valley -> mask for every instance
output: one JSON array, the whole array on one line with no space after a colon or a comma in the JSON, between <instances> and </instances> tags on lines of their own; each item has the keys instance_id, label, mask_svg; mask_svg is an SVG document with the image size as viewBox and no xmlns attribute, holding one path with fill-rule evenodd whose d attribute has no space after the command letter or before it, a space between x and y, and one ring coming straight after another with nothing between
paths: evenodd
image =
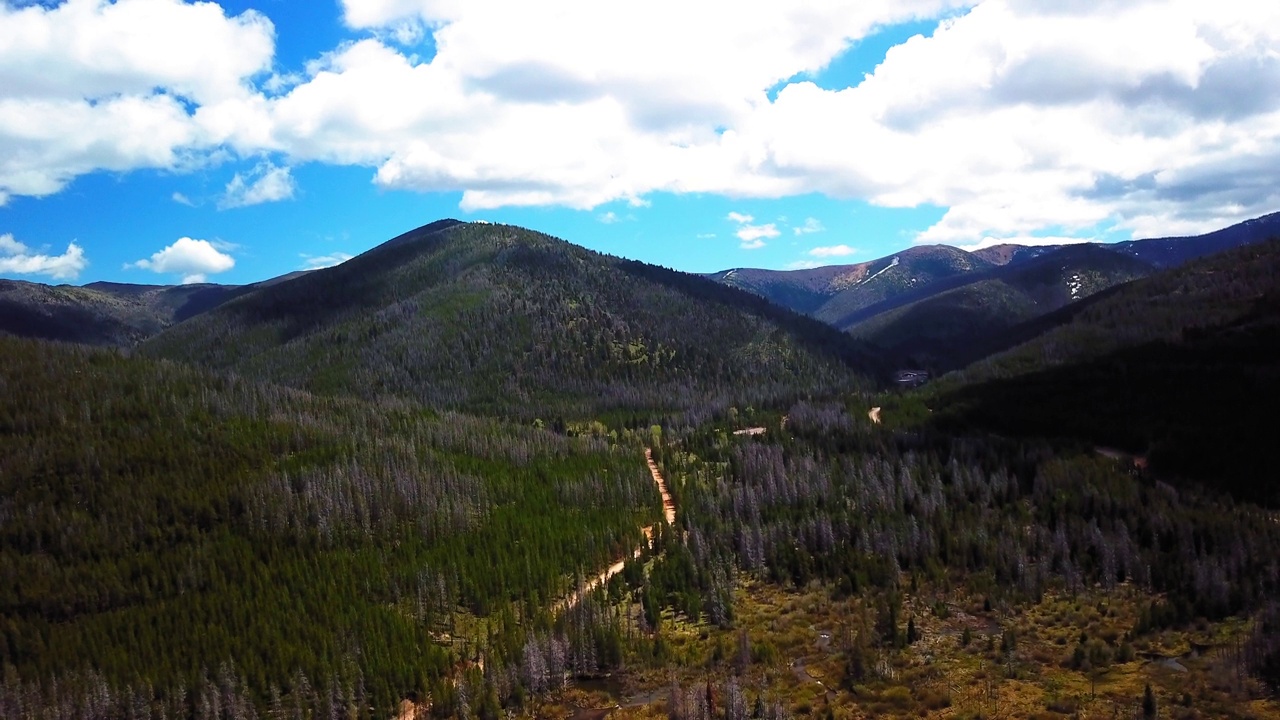
<instances>
[{"instance_id":1,"label":"valley","mask_svg":"<svg viewBox=\"0 0 1280 720\"><path fill-rule=\"evenodd\" d=\"M1277 392L1280 241L1231 233L1118 247L909 248L879 261L786 274L741 269L706 278L600 254L524 227L442 220L408 232L339 265L245 287L4 287L0 347L0 717L255 719L581 718L1158 717L1280 718L1280 568L1268 421Z\"/></svg>"}]
</instances>

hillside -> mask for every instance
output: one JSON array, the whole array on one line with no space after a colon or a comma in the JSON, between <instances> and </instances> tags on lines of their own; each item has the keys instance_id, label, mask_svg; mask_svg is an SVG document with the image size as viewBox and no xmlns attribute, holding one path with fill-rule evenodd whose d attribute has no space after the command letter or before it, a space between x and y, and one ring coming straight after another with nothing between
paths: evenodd
<instances>
[{"instance_id":1,"label":"hillside","mask_svg":"<svg viewBox=\"0 0 1280 720\"><path fill-rule=\"evenodd\" d=\"M709 279L722 284L744 290L765 298L774 303L801 313L811 314L838 293L855 285L867 277L872 262L858 264L825 266L817 268L786 271L745 268L732 269L704 275Z\"/></svg>"},{"instance_id":2,"label":"hillside","mask_svg":"<svg viewBox=\"0 0 1280 720\"><path fill-rule=\"evenodd\" d=\"M1218 252L1259 242L1280 233L1280 213L1257 218L1200 236L1146 239L1119 243L1030 246L1003 244L968 252L949 246L914 247L872 262L792 271L777 271L741 268L708 275L715 281L744 289L778 304L808 314L877 345L902 362L943 371L957 368L1026 339L1036 319L1112 286ZM1026 328L1010 332L1025 322Z\"/></svg>"},{"instance_id":3,"label":"hillside","mask_svg":"<svg viewBox=\"0 0 1280 720\"><path fill-rule=\"evenodd\" d=\"M1242 222L1207 234L1196 236L1148 239L1116 243L1113 247L1117 250L1161 268L1173 268L1192 260L1246 245L1263 242L1280 235L1280 211Z\"/></svg>"},{"instance_id":4,"label":"hillside","mask_svg":"<svg viewBox=\"0 0 1280 720\"><path fill-rule=\"evenodd\" d=\"M953 375L957 385L1037 371L1050 367L1095 359L1116 351L1150 342L1181 340L1189 330L1225 326L1249 314L1266 295L1280 285L1280 239L1248 245L1143 278L1050 315L1030 325L1036 334L1022 343L977 362ZM1012 333L1025 335L1023 327L1014 327Z\"/></svg>"},{"instance_id":5,"label":"hillside","mask_svg":"<svg viewBox=\"0 0 1280 720\"><path fill-rule=\"evenodd\" d=\"M919 292L943 282L989 269L990 264L958 248L942 245L912 247L894 255L875 261L867 266L865 276L857 283L833 296L814 312L813 316L838 328L846 328L858 320L860 311L913 292Z\"/></svg>"},{"instance_id":6,"label":"hillside","mask_svg":"<svg viewBox=\"0 0 1280 720\"><path fill-rule=\"evenodd\" d=\"M958 279L959 287L935 293L926 288L923 299L893 307L914 295L905 294L890 302L869 307L855 317L867 316L844 329L885 349L897 356L909 358L910 364L939 371L953 370L1008 346L1007 334L1012 328L1114 286L1148 275L1154 269L1141 261L1098 245L1070 245Z\"/></svg>"},{"instance_id":7,"label":"hillside","mask_svg":"<svg viewBox=\"0 0 1280 720\"><path fill-rule=\"evenodd\" d=\"M138 702L170 717L253 717L244 708L266 708L284 692L293 708L352 707L353 716L387 718L401 698L442 694L460 651L450 636L481 617L493 659L518 653L532 616L573 588L577 572L609 563L641 540L639 526L660 517L661 507L639 448L455 415L430 416L408 405L330 399L96 349L0 338L0 613L0 717L26 717L54 681L51 704L93 702L98 714L76 712L75 717L140 717L124 707ZM228 714L197 712L215 695Z\"/></svg>"},{"instance_id":8,"label":"hillside","mask_svg":"<svg viewBox=\"0 0 1280 720\"><path fill-rule=\"evenodd\" d=\"M877 361L851 338L743 292L688 275L602 255L540 233L508 226L441 221L410 232L343 264L251 293L169 330L142 346L145 354L192 362L327 394L354 394L368 398L391 395L442 408L459 408L547 421L619 411L639 414L775 402L794 394L853 387L862 381L856 373L876 371Z\"/></svg>"},{"instance_id":9,"label":"hillside","mask_svg":"<svg viewBox=\"0 0 1280 720\"><path fill-rule=\"evenodd\" d=\"M1007 434L1072 438L1148 457L1153 473L1172 480L1195 481L1252 501L1280 503L1280 486L1275 485L1269 454L1274 399L1280 391L1280 240L1231 250L1127 285L1060 317L1060 325L1023 344L942 379L930 393L941 428L980 427Z\"/></svg>"},{"instance_id":10,"label":"hillside","mask_svg":"<svg viewBox=\"0 0 1280 720\"><path fill-rule=\"evenodd\" d=\"M303 273L291 273L284 276L245 286L202 284L167 286L98 282L80 286L63 285L53 286L30 282L0 279L0 334L101 346L131 347L173 325L214 308L229 300L258 288L286 281Z\"/></svg>"}]
</instances>

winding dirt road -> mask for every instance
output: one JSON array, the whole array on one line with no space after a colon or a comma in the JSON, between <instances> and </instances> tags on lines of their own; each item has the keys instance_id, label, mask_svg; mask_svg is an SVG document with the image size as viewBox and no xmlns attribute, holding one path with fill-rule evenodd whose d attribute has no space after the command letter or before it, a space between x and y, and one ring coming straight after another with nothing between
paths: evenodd
<instances>
[{"instance_id":1,"label":"winding dirt road","mask_svg":"<svg viewBox=\"0 0 1280 720\"><path fill-rule=\"evenodd\" d=\"M881 422L880 414L881 408L877 406L870 409L868 415L869 419L875 424L880 424Z\"/></svg>"},{"instance_id":2,"label":"winding dirt road","mask_svg":"<svg viewBox=\"0 0 1280 720\"><path fill-rule=\"evenodd\" d=\"M602 585L615 575L623 571L627 557L617 561L588 580L579 588L553 606L553 613L558 613L578 603L582 598ZM646 448L645 453L647 463L652 476L661 496L664 510L664 519L668 525L674 525L676 518L675 506L664 479L654 459L650 448ZM657 526L652 525L641 528L647 542L652 539ZM639 557L643 547L637 547L632 554L632 558Z\"/></svg>"}]
</instances>

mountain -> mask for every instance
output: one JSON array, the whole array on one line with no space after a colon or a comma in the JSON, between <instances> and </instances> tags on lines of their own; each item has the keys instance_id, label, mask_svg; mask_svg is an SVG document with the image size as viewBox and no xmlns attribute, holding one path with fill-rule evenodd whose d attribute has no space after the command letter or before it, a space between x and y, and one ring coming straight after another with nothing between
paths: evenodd
<instances>
[{"instance_id":1,"label":"mountain","mask_svg":"<svg viewBox=\"0 0 1280 720\"><path fill-rule=\"evenodd\" d=\"M1002 244L976 250L972 254L994 265L1000 266L1014 264L1035 258L1050 252L1060 249L1063 245L1044 245L1026 246L1014 244Z\"/></svg>"},{"instance_id":2,"label":"mountain","mask_svg":"<svg viewBox=\"0 0 1280 720\"><path fill-rule=\"evenodd\" d=\"M322 393L401 397L432 406L531 418L582 417L618 410L678 411L773 402L798 391L864 385L858 373L884 372L879 361L852 338L749 294L694 276L606 256L539 233L511 226L441 221L405 234L336 267L254 291L166 331L141 346L147 355L187 361Z\"/></svg>"},{"instance_id":3,"label":"mountain","mask_svg":"<svg viewBox=\"0 0 1280 720\"><path fill-rule=\"evenodd\" d=\"M1200 482L1248 500L1277 504L1280 498L1269 455L1275 398L1280 396L1280 239L1227 251L1133 282L1056 315L1058 324L1031 340L940 380L931 392L942 428L979 427L1013 435L1072 438L1145 456L1157 476Z\"/></svg>"},{"instance_id":4,"label":"mountain","mask_svg":"<svg viewBox=\"0 0 1280 720\"><path fill-rule=\"evenodd\" d=\"M916 293L904 293L852 316L855 321L843 329L915 364L939 371L956 369L1007 346L1005 338L1009 329L1111 287L1151 274L1154 268L1139 259L1112 251L1106 246L1085 244L1063 246L969 275L954 277L948 283L959 287L938 291L937 283Z\"/></svg>"},{"instance_id":5,"label":"mountain","mask_svg":"<svg viewBox=\"0 0 1280 720\"><path fill-rule=\"evenodd\" d=\"M1191 260L1234 248L1265 241L1280 236L1280 211L1242 222L1220 230L1197 236L1149 239L1117 243L1113 246L1116 250L1133 256L1157 267L1166 268L1176 267Z\"/></svg>"},{"instance_id":6,"label":"mountain","mask_svg":"<svg viewBox=\"0 0 1280 720\"><path fill-rule=\"evenodd\" d=\"M842 329L853 323L861 311L905 294L918 291L942 282L988 269L990 264L958 248L942 245L912 247L896 254L866 264L864 274L858 281L831 297L812 313L814 317Z\"/></svg>"},{"instance_id":7,"label":"mountain","mask_svg":"<svg viewBox=\"0 0 1280 720\"><path fill-rule=\"evenodd\" d=\"M280 277L246 286L203 284L166 286L97 282L80 287L67 285L51 286L38 283L0 279L0 332L15 336L105 346L130 347L174 324L209 310L231 299L254 289L286 281L303 273L292 273Z\"/></svg>"},{"instance_id":8,"label":"mountain","mask_svg":"<svg viewBox=\"0 0 1280 720\"><path fill-rule=\"evenodd\" d=\"M844 330L851 330L876 317L873 323L854 332L867 338L883 334L891 346L932 357L947 354L950 350L935 348L931 336L954 321L967 330L984 329L997 333L1014 323L1060 307L1064 298L1074 300L1157 269L1170 268L1223 250L1259 242L1280 234L1280 212L1200 236L1138 240L1119 243L1030 246L1004 244L969 252L950 246L918 246L868 263L786 271L739 268L707 275L715 281L744 289ZM1059 277L1037 289L1026 287L1034 278L1019 279L1015 269L1026 264L1042 274L1047 266L1038 263L1047 257L1066 266L1057 268ZM1013 300L1009 288L988 285L958 290L965 285L988 281L1011 283L1027 299ZM879 330L907 316L922 329L918 337L911 336L910 325L900 325L884 334ZM1114 255L1123 255L1135 261L1126 265L1114 260ZM898 311L881 319L877 315ZM943 364L955 368L956 361Z\"/></svg>"}]
</instances>

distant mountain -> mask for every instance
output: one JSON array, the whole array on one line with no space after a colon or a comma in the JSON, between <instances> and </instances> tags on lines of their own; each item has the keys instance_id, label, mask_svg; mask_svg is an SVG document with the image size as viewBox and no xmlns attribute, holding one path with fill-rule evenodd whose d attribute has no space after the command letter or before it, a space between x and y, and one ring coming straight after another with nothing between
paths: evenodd
<instances>
[{"instance_id":1,"label":"distant mountain","mask_svg":"<svg viewBox=\"0 0 1280 720\"><path fill-rule=\"evenodd\" d=\"M785 271L743 268L722 271L706 275L710 280L747 291L765 298L776 304L807 314L814 312L827 301L843 290L853 286L866 277L871 262L852 265L835 265L803 270Z\"/></svg>"},{"instance_id":2,"label":"distant mountain","mask_svg":"<svg viewBox=\"0 0 1280 720\"><path fill-rule=\"evenodd\" d=\"M867 265L865 276L856 283L834 295L814 312L813 316L838 328L844 329L861 317L860 313L867 308L948 280L981 272L990 268L990 264L961 249L945 245L912 247Z\"/></svg>"},{"instance_id":3,"label":"distant mountain","mask_svg":"<svg viewBox=\"0 0 1280 720\"><path fill-rule=\"evenodd\" d=\"M1060 365L1080 363L1151 342L1176 342L1192 331L1230 324L1247 315L1280 287L1280 239L1248 245L1197 260L1112 289L1010 330L1021 342L953 374L953 382L966 384L1038 371Z\"/></svg>"},{"instance_id":4,"label":"distant mountain","mask_svg":"<svg viewBox=\"0 0 1280 720\"><path fill-rule=\"evenodd\" d=\"M1111 287L1148 275L1155 269L1141 260L1112 251L1105 246L1089 244L1063 246L1018 262L1011 262L977 273L952 279L960 286L936 292L936 288L919 291L925 297L898 306L900 301L912 299L910 294L899 295L886 304L867 307L846 330L852 334L872 342L917 365L940 371L953 370L1008 346L1004 339L1011 328Z\"/></svg>"},{"instance_id":5,"label":"distant mountain","mask_svg":"<svg viewBox=\"0 0 1280 720\"><path fill-rule=\"evenodd\" d=\"M1198 236L1149 239L1117 243L1113 246L1116 250L1133 256L1160 268L1172 268L1192 260L1242 246L1265 241L1280 236L1280 211L1243 222L1220 230Z\"/></svg>"},{"instance_id":6,"label":"distant mountain","mask_svg":"<svg viewBox=\"0 0 1280 720\"><path fill-rule=\"evenodd\" d=\"M241 292L240 287L208 284L173 286L136 285L100 282L80 287L66 285L52 286L21 281L0 280L0 332L16 336L97 345L131 346L175 323L215 307Z\"/></svg>"},{"instance_id":7,"label":"distant mountain","mask_svg":"<svg viewBox=\"0 0 1280 720\"><path fill-rule=\"evenodd\" d=\"M1044 245L1026 246L1014 244L1002 244L972 251L974 255L992 264L1001 266L1018 263L1035 258L1050 252L1060 249L1064 245Z\"/></svg>"},{"instance_id":8,"label":"distant mountain","mask_svg":"<svg viewBox=\"0 0 1280 720\"><path fill-rule=\"evenodd\" d=\"M0 333L20 337L68 342L99 346L131 347L173 325L205 312L241 295L303 276L306 271L298 271L260 282L242 286L203 283L173 286L96 282L82 286L62 285L54 286L22 281L0 279Z\"/></svg>"},{"instance_id":9,"label":"distant mountain","mask_svg":"<svg viewBox=\"0 0 1280 720\"><path fill-rule=\"evenodd\" d=\"M1011 435L1072 438L1148 456L1152 470L1161 478L1195 480L1253 501L1280 503L1280 487L1275 483L1270 454L1275 398L1280 396L1280 240L1240 247L1129 283L1036 321L1044 332L1029 341L944 378L929 391L941 428L979 427Z\"/></svg>"},{"instance_id":10,"label":"distant mountain","mask_svg":"<svg viewBox=\"0 0 1280 720\"><path fill-rule=\"evenodd\" d=\"M848 336L747 293L694 276L599 254L543 234L511 226L440 221L403 235L343 264L253 292L165 331L142 346L146 354L193 362L322 393L404 397L433 406L524 417L581 417L624 408L638 413L769 402L815 388L851 388L863 382L858 373L884 372L877 358Z\"/></svg>"},{"instance_id":11,"label":"distant mountain","mask_svg":"<svg viewBox=\"0 0 1280 720\"><path fill-rule=\"evenodd\" d=\"M1006 336L1013 328L1115 285L1227 249L1255 243L1280 234L1280 212L1201 236L1130 241L1121 243L1030 246L1004 244L969 252L949 246L915 247L871 262L792 271L736 269L708 275L715 281L738 287L862 337L909 363L945 370L958 368L988 353L1011 347L1014 338L1027 339L1025 330Z\"/></svg>"}]
</instances>

